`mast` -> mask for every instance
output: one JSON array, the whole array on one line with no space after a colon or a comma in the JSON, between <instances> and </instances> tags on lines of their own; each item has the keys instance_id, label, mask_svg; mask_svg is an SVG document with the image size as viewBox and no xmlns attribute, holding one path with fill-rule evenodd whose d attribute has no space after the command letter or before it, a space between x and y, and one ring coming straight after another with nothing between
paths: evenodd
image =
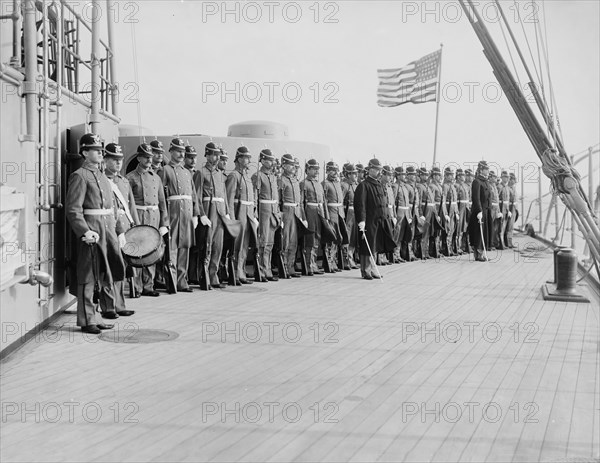
<instances>
[{"instance_id":1,"label":"mast","mask_svg":"<svg viewBox=\"0 0 600 463\"><path fill-rule=\"evenodd\" d=\"M550 141L531 108L499 51L472 0L459 0L462 7L478 38L483 46L483 50L503 91L542 163L542 169L545 175L551 179L552 187L572 214L573 219L579 227L589 246L591 255L598 264L600 260L600 230L596 222L593 210L580 181L581 176L572 165L571 161L566 153L562 142L555 132L545 105L535 87L532 87L534 97L550 133L554 139L556 148Z\"/></svg>"}]
</instances>

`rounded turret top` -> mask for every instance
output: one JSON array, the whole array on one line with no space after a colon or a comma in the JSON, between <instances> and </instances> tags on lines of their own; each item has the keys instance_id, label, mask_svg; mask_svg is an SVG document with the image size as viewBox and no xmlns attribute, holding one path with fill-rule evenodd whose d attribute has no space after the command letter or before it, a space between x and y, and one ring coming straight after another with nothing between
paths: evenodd
<instances>
[{"instance_id":1,"label":"rounded turret top","mask_svg":"<svg viewBox=\"0 0 600 463\"><path fill-rule=\"evenodd\" d=\"M287 126L276 122L266 121L246 121L230 125L228 129L228 137L254 138L289 139L289 132Z\"/></svg>"}]
</instances>

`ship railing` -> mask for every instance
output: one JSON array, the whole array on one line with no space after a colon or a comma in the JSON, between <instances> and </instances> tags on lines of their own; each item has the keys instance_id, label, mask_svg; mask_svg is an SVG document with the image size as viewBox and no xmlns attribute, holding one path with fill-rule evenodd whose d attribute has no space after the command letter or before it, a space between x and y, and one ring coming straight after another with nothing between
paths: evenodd
<instances>
[{"instance_id":1,"label":"ship railing","mask_svg":"<svg viewBox=\"0 0 600 463\"><path fill-rule=\"evenodd\" d=\"M551 188L549 180L539 172L534 181L528 185L521 183L521 215L518 220L519 224L518 229L525 233L540 238L552 246L568 246L576 251L581 265L585 268L594 279L598 280L597 271L594 270L595 264L584 234L580 230L576 220L570 211ZM587 160L587 167L581 166L581 182L583 186L587 182L587 196L595 215L594 220L599 224L600 216L600 175L599 160L600 149L597 144L570 158L574 166ZM522 180L527 176L522 168L521 173ZM531 193L535 187L536 193ZM546 189L547 193L541 193Z\"/></svg>"}]
</instances>

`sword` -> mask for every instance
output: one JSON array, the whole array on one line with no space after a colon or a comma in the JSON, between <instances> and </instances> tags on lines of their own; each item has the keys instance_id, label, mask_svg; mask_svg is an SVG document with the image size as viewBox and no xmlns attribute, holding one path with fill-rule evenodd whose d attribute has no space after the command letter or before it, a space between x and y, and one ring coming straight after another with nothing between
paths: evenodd
<instances>
[{"instance_id":1,"label":"sword","mask_svg":"<svg viewBox=\"0 0 600 463\"><path fill-rule=\"evenodd\" d=\"M484 237L483 230L482 226L483 222L480 218L479 221L479 226L481 234L483 250L484 250L484 257L488 262L488 259L485 245L485 241Z\"/></svg>"},{"instance_id":2,"label":"sword","mask_svg":"<svg viewBox=\"0 0 600 463\"><path fill-rule=\"evenodd\" d=\"M372 253L364 230L362 232L362 236L365 241L370 257L371 262L377 273L379 277L380 281L382 281L382 276L379 271Z\"/></svg>"}]
</instances>

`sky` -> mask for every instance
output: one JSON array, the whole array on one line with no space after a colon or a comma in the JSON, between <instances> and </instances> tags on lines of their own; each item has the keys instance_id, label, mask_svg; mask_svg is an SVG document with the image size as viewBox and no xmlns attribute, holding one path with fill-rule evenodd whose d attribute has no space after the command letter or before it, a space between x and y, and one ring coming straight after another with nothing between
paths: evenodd
<instances>
[{"instance_id":1,"label":"sky","mask_svg":"<svg viewBox=\"0 0 600 463\"><path fill-rule=\"evenodd\" d=\"M475 34L456 0L445 1L221 2L145 0L141 2L117 2L113 13L117 46L118 79L122 89L129 84L119 108L123 124L138 124L138 109L142 125L157 134L198 133L224 137L230 124L250 120L270 120L288 125L291 139L327 144L337 162L365 162L374 156L391 165L414 162L430 165L433 157L436 103L410 104L383 109L376 104L377 68L401 67L443 46L437 161L441 163L473 163L484 158L512 171L517 164L538 163L537 157L494 77ZM547 32L549 63L558 115L567 151L572 155L600 141L600 1L551 0L538 3L502 1L503 8L529 62L533 63L516 13L524 19L529 41L538 66L534 24L537 20ZM479 1L480 9L500 49L506 51L493 2Z\"/></svg>"}]
</instances>

